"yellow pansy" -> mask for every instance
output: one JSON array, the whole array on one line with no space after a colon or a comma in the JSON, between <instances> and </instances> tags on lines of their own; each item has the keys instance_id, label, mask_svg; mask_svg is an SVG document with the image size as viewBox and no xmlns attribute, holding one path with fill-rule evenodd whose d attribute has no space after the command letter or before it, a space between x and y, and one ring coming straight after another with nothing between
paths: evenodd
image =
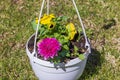
<instances>
[{"instance_id":1,"label":"yellow pansy","mask_svg":"<svg viewBox=\"0 0 120 80\"><path fill-rule=\"evenodd\" d=\"M77 32L73 23L69 23L66 27L66 28L68 31L68 36L70 40L73 40L75 35Z\"/></svg>"},{"instance_id":2,"label":"yellow pansy","mask_svg":"<svg viewBox=\"0 0 120 80\"><path fill-rule=\"evenodd\" d=\"M55 18L54 14L46 15L46 14L41 18L40 23L43 24L50 24L52 19Z\"/></svg>"},{"instance_id":3,"label":"yellow pansy","mask_svg":"<svg viewBox=\"0 0 120 80\"><path fill-rule=\"evenodd\" d=\"M55 18L54 14L49 14L51 15L44 14L42 18L40 19L40 23L45 25L46 23L47 25L50 24L52 19ZM38 18L36 18L36 23L38 23Z\"/></svg>"}]
</instances>

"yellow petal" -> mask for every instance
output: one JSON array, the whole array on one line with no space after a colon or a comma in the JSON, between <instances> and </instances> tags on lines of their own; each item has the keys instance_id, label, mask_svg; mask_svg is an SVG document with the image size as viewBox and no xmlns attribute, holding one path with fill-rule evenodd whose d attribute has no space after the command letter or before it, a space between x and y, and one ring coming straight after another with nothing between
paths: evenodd
<instances>
[{"instance_id":1,"label":"yellow petal","mask_svg":"<svg viewBox=\"0 0 120 80\"><path fill-rule=\"evenodd\" d=\"M38 18L35 19L36 24L38 24Z\"/></svg>"},{"instance_id":2,"label":"yellow petal","mask_svg":"<svg viewBox=\"0 0 120 80\"><path fill-rule=\"evenodd\" d=\"M40 23L43 24L50 24L52 19L55 18L54 14L46 15L45 13L44 15L41 19Z\"/></svg>"},{"instance_id":3,"label":"yellow petal","mask_svg":"<svg viewBox=\"0 0 120 80\"><path fill-rule=\"evenodd\" d=\"M52 18L55 18L54 14L52 14L48 15Z\"/></svg>"},{"instance_id":4,"label":"yellow petal","mask_svg":"<svg viewBox=\"0 0 120 80\"><path fill-rule=\"evenodd\" d=\"M70 32L69 35L69 39L72 40L73 40L76 33L77 32Z\"/></svg>"},{"instance_id":5,"label":"yellow petal","mask_svg":"<svg viewBox=\"0 0 120 80\"><path fill-rule=\"evenodd\" d=\"M66 27L66 28L68 31L68 36L70 40L73 40L75 35L77 32L73 23L69 23Z\"/></svg>"},{"instance_id":6,"label":"yellow petal","mask_svg":"<svg viewBox=\"0 0 120 80\"><path fill-rule=\"evenodd\" d=\"M69 23L66 27L67 30L68 28L68 31L72 32L70 31L76 31L75 27L73 23Z\"/></svg>"}]
</instances>

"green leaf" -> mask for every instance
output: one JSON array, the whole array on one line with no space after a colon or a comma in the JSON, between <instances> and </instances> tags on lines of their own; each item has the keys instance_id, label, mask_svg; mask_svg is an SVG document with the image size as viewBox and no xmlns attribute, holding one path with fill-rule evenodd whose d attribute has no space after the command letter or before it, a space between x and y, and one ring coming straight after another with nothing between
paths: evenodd
<instances>
[{"instance_id":1,"label":"green leaf","mask_svg":"<svg viewBox=\"0 0 120 80\"><path fill-rule=\"evenodd\" d=\"M62 16L62 19L63 21L67 21L68 17L66 16Z\"/></svg>"},{"instance_id":2,"label":"green leaf","mask_svg":"<svg viewBox=\"0 0 120 80\"><path fill-rule=\"evenodd\" d=\"M61 57L58 56L50 59L49 60L49 61L55 63L53 64L58 64L60 61Z\"/></svg>"},{"instance_id":3,"label":"green leaf","mask_svg":"<svg viewBox=\"0 0 120 80\"><path fill-rule=\"evenodd\" d=\"M41 36L44 36L46 34L46 30L45 32L44 28L41 28L39 32L40 32L39 34L39 38Z\"/></svg>"},{"instance_id":4,"label":"green leaf","mask_svg":"<svg viewBox=\"0 0 120 80\"><path fill-rule=\"evenodd\" d=\"M80 28L78 28L78 33L81 33L82 31L82 29Z\"/></svg>"},{"instance_id":5,"label":"green leaf","mask_svg":"<svg viewBox=\"0 0 120 80\"><path fill-rule=\"evenodd\" d=\"M64 56L65 58L67 51L64 50L60 53L63 58Z\"/></svg>"},{"instance_id":6,"label":"green leaf","mask_svg":"<svg viewBox=\"0 0 120 80\"><path fill-rule=\"evenodd\" d=\"M69 42L68 37L64 37L64 42L67 43Z\"/></svg>"},{"instance_id":7,"label":"green leaf","mask_svg":"<svg viewBox=\"0 0 120 80\"><path fill-rule=\"evenodd\" d=\"M65 57L69 52L69 50L62 49L61 53L60 51L59 54L61 57Z\"/></svg>"},{"instance_id":8,"label":"green leaf","mask_svg":"<svg viewBox=\"0 0 120 80\"><path fill-rule=\"evenodd\" d=\"M37 29L37 25L35 21L35 20L31 22L33 23L31 23L34 30L36 30ZM40 29L40 25L38 28L39 29Z\"/></svg>"},{"instance_id":9,"label":"green leaf","mask_svg":"<svg viewBox=\"0 0 120 80\"><path fill-rule=\"evenodd\" d=\"M54 33L54 37L59 38L59 34L58 33Z\"/></svg>"},{"instance_id":10,"label":"green leaf","mask_svg":"<svg viewBox=\"0 0 120 80\"><path fill-rule=\"evenodd\" d=\"M66 56L69 57L70 57L70 53L67 53Z\"/></svg>"},{"instance_id":11,"label":"green leaf","mask_svg":"<svg viewBox=\"0 0 120 80\"><path fill-rule=\"evenodd\" d=\"M62 19L63 18L59 17L58 16L57 21L61 21Z\"/></svg>"},{"instance_id":12,"label":"green leaf","mask_svg":"<svg viewBox=\"0 0 120 80\"><path fill-rule=\"evenodd\" d=\"M60 61L60 57L58 56L59 57L55 57L53 60L55 64L59 63Z\"/></svg>"},{"instance_id":13,"label":"green leaf","mask_svg":"<svg viewBox=\"0 0 120 80\"><path fill-rule=\"evenodd\" d=\"M84 54L79 54L79 59L84 60L85 58Z\"/></svg>"},{"instance_id":14,"label":"green leaf","mask_svg":"<svg viewBox=\"0 0 120 80\"><path fill-rule=\"evenodd\" d=\"M75 52L79 51L78 50L77 46L74 46L74 47Z\"/></svg>"},{"instance_id":15,"label":"green leaf","mask_svg":"<svg viewBox=\"0 0 120 80\"><path fill-rule=\"evenodd\" d=\"M37 26L36 22L34 21L36 20L32 21L32 26L35 31L37 27Z\"/></svg>"},{"instance_id":16,"label":"green leaf","mask_svg":"<svg viewBox=\"0 0 120 80\"><path fill-rule=\"evenodd\" d=\"M69 50L69 49L68 45L63 45L63 47L64 49Z\"/></svg>"}]
</instances>

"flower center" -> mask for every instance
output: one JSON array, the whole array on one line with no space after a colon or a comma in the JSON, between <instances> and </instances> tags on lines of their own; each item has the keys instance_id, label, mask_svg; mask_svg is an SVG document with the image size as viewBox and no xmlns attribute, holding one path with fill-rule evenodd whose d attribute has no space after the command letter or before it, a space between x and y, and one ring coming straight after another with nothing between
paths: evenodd
<instances>
[{"instance_id":1,"label":"flower center","mask_svg":"<svg viewBox=\"0 0 120 80\"><path fill-rule=\"evenodd\" d=\"M52 25L51 23L50 28L53 28L53 24Z\"/></svg>"}]
</instances>

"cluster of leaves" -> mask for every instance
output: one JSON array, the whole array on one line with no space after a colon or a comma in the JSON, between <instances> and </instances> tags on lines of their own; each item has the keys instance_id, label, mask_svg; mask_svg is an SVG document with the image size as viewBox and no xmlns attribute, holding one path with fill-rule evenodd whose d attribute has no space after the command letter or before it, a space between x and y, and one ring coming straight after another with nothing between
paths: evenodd
<instances>
[{"instance_id":1,"label":"cluster of leaves","mask_svg":"<svg viewBox=\"0 0 120 80\"><path fill-rule=\"evenodd\" d=\"M55 27L54 25L50 25L49 30L48 27L49 26L40 24L39 27L38 34L39 32L38 37L39 39L38 40L49 37L49 38L53 38L53 37L57 39L62 45L62 47L61 51L59 51L58 55L60 56L55 57L54 60L52 58L51 61L53 60L55 63L55 61L58 62L60 61L60 58L62 58L66 56L66 55L70 53L69 50L69 46L70 42L68 38L68 31L66 29L66 25L64 25L68 23L66 23L68 19L68 17L64 16L59 16L61 17L57 17L51 20L55 23ZM32 23L34 31L35 29L36 31L37 25L35 19Z\"/></svg>"},{"instance_id":2,"label":"cluster of leaves","mask_svg":"<svg viewBox=\"0 0 120 80\"><path fill-rule=\"evenodd\" d=\"M64 16L60 16L60 17L53 18L52 21L53 22L56 24L51 24L48 29L48 25L46 25L40 24L39 27L38 34L39 32L38 36L38 40L44 39L45 38L49 38L47 37L52 38L53 38L53 37L57 39L62 45L62 49L58 52L58 56L57 56L52 59L49 60L55 63L62 62L60 61L67 58L65 57L70 58L72 56L74 56L79 57L82 61L85 57L83 56L85 55L78 52L79 48L78 46L74 45L73 46L73 52L70 51L70 48L71 40L69 40L68 35L69 32L68 31L66 28L66 24L68 24L67 21L68 23L67 19L68 21L68 17ZM76 29L78 30L77 32L78 36L77 34L77 40L76 38L75 42L80 43L76 41L79 41L80 39L80 37L82 32L81 28ZM35 20L32 22L32 23L34 30L36 30L37 24Z\"/></svg>"},{"instance_id":3,"label":"cluster of leaves","mask_svg":"<svg viewBox=\"0 0 120 80\"><path fill-rule=\"evenodd\" d=\"M66 44L68 41L68 39L66 38L68 35L68 33L65 27L67 27L64 25L66 24L62 22L66 22L67 18L68 17L62 16L61 17L57 17L52 20L55 24L56 25L53 25L51 24L48 30L48 26L45 27L45 25L40 25L41 27L39 31L39 35L37 35L41 38L51 37L52 38L53 37L57 39L62 45Z\"/></svg>"}]
</instances>

